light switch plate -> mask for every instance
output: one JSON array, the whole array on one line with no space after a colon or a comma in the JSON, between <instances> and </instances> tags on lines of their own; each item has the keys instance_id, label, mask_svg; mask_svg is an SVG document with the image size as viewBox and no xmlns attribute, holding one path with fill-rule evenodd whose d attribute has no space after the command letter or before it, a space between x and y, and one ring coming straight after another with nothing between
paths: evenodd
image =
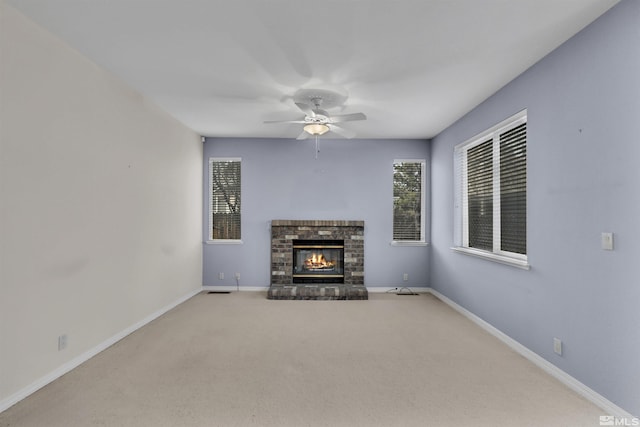
<instances>
[{"instance_id":1,"label":"light switch plate","mask_svg":"<svg viewBox=\"0 0 640 427\"><path fill-rule=\"evenodd\" d=\"M554 352L559 355L562 355L562 341L558 338L554 338L553 341L554 348Z\"/></svg>"},{"instance_id":2,"label":"light switch plate","mask_svg":"<svg viewBox=\"0 0 640 427\"><path fill-rule=\"evenodd\" d=\"M603 232L601 235L601 241L602 249L605 250L613 250L613 233L607 232Z\"/></svg>"}]
</instances>

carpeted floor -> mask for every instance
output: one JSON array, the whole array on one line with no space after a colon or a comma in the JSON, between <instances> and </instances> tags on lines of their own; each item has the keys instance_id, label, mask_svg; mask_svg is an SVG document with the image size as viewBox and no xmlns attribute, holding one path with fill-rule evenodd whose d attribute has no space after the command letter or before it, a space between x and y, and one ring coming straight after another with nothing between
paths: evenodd
<instances>
[{"instance_id":1,"label":"carpeted floor","mask_svg":"<svg viewBox=\"0 0 640 427\"><path fill-rule=\"evenodd\" d=\"M242 292L227 294L201 293L103 352L81 366L0 414L0 426L137 426L469 426L597 426L603 411L573 392L478 327L429 294L403 296L370 293L368 301L267 301L266 292Z\"/></svg>"}]
</instances>

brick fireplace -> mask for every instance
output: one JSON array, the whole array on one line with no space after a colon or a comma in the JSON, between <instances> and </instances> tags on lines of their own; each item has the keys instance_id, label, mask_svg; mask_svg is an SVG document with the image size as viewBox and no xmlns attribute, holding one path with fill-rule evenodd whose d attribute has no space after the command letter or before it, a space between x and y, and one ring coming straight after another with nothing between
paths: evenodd
<instances>
[{"instance_id":1,"label":"brick fireplace","mask_svg":"<svg viewBox=\"0 0 640 427\"><path fill-rule=\"evenodd\" d=\"M364 221L326 220L271 220L271 287L268 298L279 299L366 299L366 289L364 285ZM338 242L342 242L343 248L343 259L339 261L341 268L341 276L331 283L314 283L313 275L305 275L301 281L294 270L294 246L302 244L307 241L312 242L314 247L320 247L322 242L326 242L333 246ZM284 292L288 298L274 298ZM361 297L349 298L349 295ZM334 279L337 275L330 274Z\"/></svg>"}]
</instances>

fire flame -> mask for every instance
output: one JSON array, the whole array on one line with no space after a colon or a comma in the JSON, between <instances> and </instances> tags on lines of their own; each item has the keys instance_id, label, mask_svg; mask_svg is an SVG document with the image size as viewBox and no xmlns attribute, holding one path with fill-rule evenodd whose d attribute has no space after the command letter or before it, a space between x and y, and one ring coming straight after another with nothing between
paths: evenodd
<instances>
[{"instance_id":1,"label":"fire flame","mask_svg":"<svg viewBox=\"0 0 640 427\"><path fill-rule=\"evenodd\" d=\"M333 261L327 260L324 254L320 253L316 254L317 253L312 253L311 257L305 259L304 263L306 268L309 269L330 268L334 266L335 264Z\"/></svg>"}]
</instances>

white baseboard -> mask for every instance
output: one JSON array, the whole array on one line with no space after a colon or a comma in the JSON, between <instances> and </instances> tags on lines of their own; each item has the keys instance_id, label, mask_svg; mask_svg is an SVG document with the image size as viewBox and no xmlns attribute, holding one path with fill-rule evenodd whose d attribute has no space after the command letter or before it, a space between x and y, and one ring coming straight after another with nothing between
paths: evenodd
<instances>
[{"instance_id":1,"label":"white baseboard","mask_svg":"<svg viewBox=\"0 0 640 427\"><path fill-rule=\"evenodd\" d=\"M432 294L458 312L504 343L512 349L536 365L568 387L586 399L598 406L604 411L603 415L611 415L619 418L634 419L634 416L579 381L559 368L488 323L437 291L433 289L429 288Z\"/></svg>"},{"instance_id":2,"label":"white baseboard","mask_svg":"<svg viewBox=\"0 0 640 427\"><path fill-rule=\"evenodd\" d=\"M409 292L418 293L430 293L430 288L425 286L400 286L386 287L380 286L382 287L367 287L367 291L370 293L397 293L401 291L409 293Z\"/></svg>"},{"instance_id":3,"label":"white baseboard","mask_svg":"<svg viewBox=\"0 0 640 427\"><path fill-rule=\"evenodd\" d=\"M172 303L151 314L135 324L116 334L94 347L65 363L53 371L19 391L0 401L0 413L27 397L41 388L67 373L91 358L140 328L182 303L201 292L201 289L197 289L180 298Z\"/></svg>"},{"instance_id":4,"label":"white baseboard","mask_svg":"<svg viewBox=\"0 0 640 427\"><path fill-rule=\"evenodd\" d=\"M246 291L257 292L262 291L266 292L269 288L269 286L236 286L218 286L204 285L202 288L203 291L212 292L238 292L238 291L242 292Z\"/></svg>"},{"instance_id":5,"label":"white baseboard","mask_svg":"<svg viewBox=\"0 0 640 427\"><path fill-rule=\"evenodd\" d=\"M240 286L239 288L236 286L216 286L206 285L202 287L203 291L212 292L237 292L252 291L265 292L269 290L269 286L262 287ZM404 287L400 286L388 287L383 286L377 287L367 287L367 291L370 293L391 293L401 290L407 293L407 289L416 293L430 293L430 288L423 286L410 286Z\"/></svg>"}]
</instances>

